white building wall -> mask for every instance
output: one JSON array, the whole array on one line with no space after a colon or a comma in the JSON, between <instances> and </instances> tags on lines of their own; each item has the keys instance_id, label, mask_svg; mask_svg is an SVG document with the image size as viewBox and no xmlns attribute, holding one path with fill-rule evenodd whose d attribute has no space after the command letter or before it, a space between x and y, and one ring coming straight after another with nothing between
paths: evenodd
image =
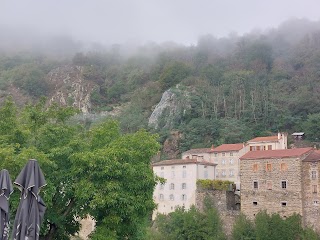
<instances>
[{"instance_id":1,"label":"white building wall","mask_svg":"<svg viewBox=\"0 0 320 240\"><path fill-rule=\"evenodd\" d=\"M159 213L167 214L175 210L176 206L184 207L188 210L195 202L196 183L197 175L197 164L187 164L185 165L154 166L153 168L156 175L162 177L162 176L166 179L166 183L161 190L160 184L157 185L154 193L154 200L157 205L157 209L153 212L153 218L155 218L156 214ZM182 184L185 184L186 188L182 190ZM174 189L170 189L171 184L174 184ZM170 195L173 195L174 199L170 199ZM163 199L160 198L160 194L163 194ZM183 200L183 194L186 197Z\"/></svg>"}]
</instances>

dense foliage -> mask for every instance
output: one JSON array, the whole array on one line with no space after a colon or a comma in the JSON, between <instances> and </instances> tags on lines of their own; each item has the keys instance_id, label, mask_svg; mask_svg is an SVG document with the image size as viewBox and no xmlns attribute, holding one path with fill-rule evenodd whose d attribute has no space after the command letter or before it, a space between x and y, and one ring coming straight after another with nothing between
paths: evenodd
<instances>
[{"instance_id":1,"label":"dense foliage","mask_svg":"<svg viewBox=\"0 0 320 240\"><path fill-rule=\"evenodd\" d=\"M311 141L319 141L319 131L312 131L313 127L319 126L320 101L319 97L320 81L320 23L306 20L292 19L281 24L278 28L263 32L253 32L242 36L230 35L230 37L219 39L209 35L200 37L196 46L185 46L174 44L148 44L126 53L126 46L117 45L107 48L100 47L88 52L80 51L69 58L52 58L38 54L8 54L0 56L0 84L1 94L5 95L12 86L18 87L26 94L36 99L43 95L50 95L52 88L46 74L56 66L67 64L82 66L84 79L97 85L91 96L94 111L110 110L119 105L126 105L119 117L122 130L126 132L134 132L138 129L147 127L149 117L164 91L175 87L178 83L188 94L191 108L178 113L172 120L174 122L156 130L165 140L171 129L179 130L183 135L179 147L180 152L195 147L207 147L214 144L242 142L254 136L265 135L279 131L292 131L306 132L306 137ZM165 111L161 117L163 121L167 120ZM69 49L79 49L77 46Z\"/></svg>"},{"instance_id":2,"label":"dense foliage","mask_svg":"<svg viewBox=\"0 0 320 240\"><path fill-rule=\"evenodd\" d=\"M1 158L0 167L8 169L13 180L29 159L37 159L44 173L47 183L40 194L42 195L47 207L41 233L42 239L54 239L59 240L68 239L79 230L79 223L77 218L90 214L96 221L96 230L92 235L92 239L138 239L137 235L143 231L146 220L155 207L152 196L156 181L150 166L150 159L158 151L159 145L155 136L141 130L132 134L121 134L118 123L114 121L107 121L87 129L83 126L69 122L69 118L76 112L70 108L62 108L54 105L46 109L44 99L35 105L29 105L22 109L18 109L11 101L7 101L0 109L0 154ZM17 188L12 198L12 210L17 208L19 193Z\"/></svg>"},{"instance_id":3,"label":"dense foliage","mask_svg":"<svg viewBox=\"0 0 320 240\"><path fill-rule=\"evenodd\" d=\"M280 239L287 240L297 239L308 240L319 240L320 236L315 233L312 229L307 228L303 229L302 224L301 217L298 215L293 215L285 219L283 219L277 214L268 215L266 212L259 212L256 216L254 222L250 220L243 215L240 215L237 219L233 227L232 238L234 240L256 240L254 239L263 240L269 240Z\"/></svg>"},{"instance_id":4,"label":"dense foliage","mask_svg":"<svg viewBox=\"0 0 320 240\"><path fill-rule=\"evenodd\" d=\"M202 240L223 240L227 238L223 232L220 217L217 211L207 199L205 201L205 208L203 212L200 211L193 206L189 210L185 210L182 208L178 208L173 212L167 215L159 214L156 219L153 228L150 229L148 237L149 239L158 240L162 239L175 240L195 240L193 239Z\"/></svg>"},{"instance_id":5,"label":"dense foliage","mask_svg":"<svg viewBox=\"0 0 320 240\"><path fill-rule=\"evenodd\" d=\"M197 182L197 187L200 187L201 189L214 190L230 190L230 189L232 186L233 182L226 180L218 180L202 179L198 179Z\"/></svg>"}]
</instances>

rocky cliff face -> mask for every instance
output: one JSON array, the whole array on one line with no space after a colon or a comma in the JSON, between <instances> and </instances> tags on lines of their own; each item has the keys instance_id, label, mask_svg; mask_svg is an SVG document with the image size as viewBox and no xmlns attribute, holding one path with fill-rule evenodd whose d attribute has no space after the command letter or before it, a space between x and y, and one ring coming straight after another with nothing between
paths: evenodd
<instances>
[{"instance_id":1,"label":"rocky cliff face","mask_svg":"<svg viewBox=\"0 0 320 240\"><path fill-rule=\"evenodd\" d=\"M191 108L189 97L189 91L183 90L178 86L176 88L172 88L164 92L160 101L156 106L149 119L148 124L150 127L154 127L155 129L164 128L169 128L173 127L174 123L182 117L186 110Z\"/></svg>"},{"instance_id":2,"label":"rocky cliff face","mask_svg":"<svg viewBox=\"0 0 320 240\"><path fill-rule=\"evenodd\" d=\"M51 94L49 97L49 104L55 102L63 106L72 106L78 109L83 113L89 113L91 108L90 96L92 92L97 86L93 83L89 81L85 81L82 76L82 68L78 66L62 66L64 67L59 67L49 72L48 77L48 81L51 86Z\"/></svg>"}]
</instances>

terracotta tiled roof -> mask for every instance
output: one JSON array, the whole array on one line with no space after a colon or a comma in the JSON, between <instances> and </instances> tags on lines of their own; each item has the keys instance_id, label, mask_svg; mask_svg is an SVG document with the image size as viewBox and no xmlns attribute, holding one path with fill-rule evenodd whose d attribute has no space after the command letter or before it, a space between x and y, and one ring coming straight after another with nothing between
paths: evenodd
<instances>
[{"instance_id":1,"label":"terracotta tiled roof","mask_svg":"<svg viewBox=\"0 0 320 240\"><path fill-rule=\"evenodd\" d=\"M278 136L269 136L265 137L257 137L248 141L249 142L257 142L272 141L278 141Z\"/></svg>"},{"instance_id":2,"label":"terracotta tiled roof","mask_svg":"<svg viewBox=\"0 0 320 240\"><path fill-rule=\"evenodd\" d=\"M203 153L207 153L211 152L211 148L199 148L195 149L191 149L187 151L183 152L183 154L187 153L188 154L192 154Z\"/></svg>"},{"instance_id":3,"label":"terracotta tiled roof","mask_svg":"<svg viewBox=\"0 0 320 240\"><path fill-rule=\"evenodd\" d=\"M213 166L218 165L207 161L202 161L195 159L172 159L170 160L165 160L158 162L152 164L152 166L156 166L173 165L177 165L192 164L209 165Z\"/></svg>"},{"instance_id":4,"label":"terracotta tiled roof","mask_svg":"<svg viewBox=\"0 0 320 240\"><path fill-rule=\"evenodd\" d=\"M223 144L211 150L211 152L224 152L233 151L237 151L241 150L244 146L244 144L242 143L238 143L236 144Z\"/></svg>"},{"instance_id":5,"label":"terracotta tiled roof","mask_svg":"<svg viewBox=\"0 0 320 240\"><path fill-rule=\"evenodd\" d=\"M311 148L295 148L293 149L277 150L273 150L255 151L251 151L242 156L240 159L259 159L278 158L297 157L307 153L313 149Z\"/></svg>"},{"instance_id":6,"label":"terracotta tiled roof","mask_svg":"<svg viewBox=\"0 0 320 240\"><path fill-rule=\"evenodd\" d=\"M311 162L316 161L320 161L320 152L319 150L315 150L311 152L303 161L313 161Z\"/></svg>"}]
</instances>

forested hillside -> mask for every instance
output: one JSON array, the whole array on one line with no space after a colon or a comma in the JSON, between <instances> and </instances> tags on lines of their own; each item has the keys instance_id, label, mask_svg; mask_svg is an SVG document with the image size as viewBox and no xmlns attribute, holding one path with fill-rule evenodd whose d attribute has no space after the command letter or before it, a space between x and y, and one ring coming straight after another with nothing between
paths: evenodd
<instances>
[{"instance_id":1,"label":"forested hillside","mask_svg":"<svg viewBox=\"0 0 320 240\"><path fill-rule=\"evenodd\" d=\"M92 105L91 112L111 111L115 107L121 106L121 113L117 115L123 132L133 132L143 127L160 134L162 143L169 139L172 131L179 132L178 151L196 147L207 147L213 144L240 142L255 136L264 135L279 131L303 131L310 141L318 141L320 134L317 130L320 125L320 23L306 20L293 19L285 22L276 29L252 32L243 36L232 34L228 37L219 39L209 35L200 37L196 46L185 46L172 43L157 44L152 43L133 49L127 46L115 45L105 48L95 45L90 51L80 50L78 43L71 44L68 40L69 51L58 54L54 44L44 52L38 51L7 51L3 46L0 50L0 87L2 100L11 94L16 102L37 101L42 95L50 97L53 87L48 80L47 74L54 68L67 65L82 67L81 73L84 80L96 84L90 96ZM178 109L170 124L165 124L169 110L162 112L157 129L148 125L148 119L159 102L163 93L171 88L178 96L183 95L186 99L180 100L188 103L189 107Z\"/></svg>"}]
</instances>

